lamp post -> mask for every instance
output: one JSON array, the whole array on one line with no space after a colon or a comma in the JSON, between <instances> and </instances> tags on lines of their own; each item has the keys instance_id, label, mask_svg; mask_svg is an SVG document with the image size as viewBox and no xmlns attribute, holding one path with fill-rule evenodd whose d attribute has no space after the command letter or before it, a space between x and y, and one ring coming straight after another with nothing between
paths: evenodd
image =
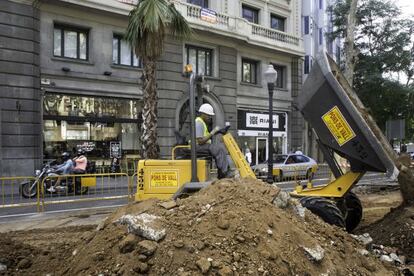
<instances>
[{"instance_id":1,"label":"lamp post","mask_svg":"<svg viewBox=\"0 0 414 276\"><path fill-rule=\"evenodd\" d=\"M269 122L268 145L269 151L268 162L268 172L267 181L269 184L273 183L273 93L275 84L277 77L277 73L273 66L274 65L269 64L267 69L264 73L268 88L269 98Z\"/></svg>"}]
</instances>

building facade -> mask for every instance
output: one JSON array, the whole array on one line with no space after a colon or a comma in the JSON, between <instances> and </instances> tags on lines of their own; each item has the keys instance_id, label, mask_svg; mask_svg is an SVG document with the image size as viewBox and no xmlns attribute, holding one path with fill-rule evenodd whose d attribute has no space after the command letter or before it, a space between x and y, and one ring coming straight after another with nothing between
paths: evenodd
<instances>
[{"instance_id":1,"label":"building facade","mask_svg":"<svg viewBox=\"0 0 414 276\"><path fill-rule=\"evenodd\" d=\"M267 120L269 97L263 74L268 64L272 64L279 74L273 99L275 136L274 145L276 152L282 153L302 147L303 128L300 117L293 107L295 99L301 89L302 77L303 43L301 37L301 2L297 0L276 0L272 1L250 0L183 0L174 2L176 7L190 23L196 34L191 41L179 42L168 37L165 46L165 52L158 62L157 75L158 109L158 133L161 156L168 157L175 142L175 130L187 134L190 120L188 109L188 79L182 74L184 65L190 63L197 74L202 74L206 77L197 90L197 103L209 102L217 113L214 124L223 125L229 124L242 150L249 148L253 155L253 163L267 160ZM37 117L32 117L38 137L33 143L38 155L29 157L34 161L19 174L26 174L44 160L56 158L63 151L75 151L79 148L85 149L98 166L108 161L111 156L140 157L140 148L142 96L142 64L122 38L128 23L128 14L136 0L104 0L100 1L84 0L59 0L37 1L7 1L8 5L24 5L36 15L38 40L37 53L32 54L39 59L32 89L37 92ZM6 146L4 129L2 125L2 146ZM2 106L12 106L7 100Z\"/></svg>"}]
</instances>

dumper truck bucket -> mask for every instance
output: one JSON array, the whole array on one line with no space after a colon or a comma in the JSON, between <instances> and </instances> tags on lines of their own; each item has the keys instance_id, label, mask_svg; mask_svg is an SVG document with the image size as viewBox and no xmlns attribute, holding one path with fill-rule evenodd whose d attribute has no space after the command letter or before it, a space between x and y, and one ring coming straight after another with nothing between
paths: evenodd
<instances>
[{"instance_id":1,"label":"dumper truck bucket","mask_svg":"<svg viewBox=\"0 0 414 276\"><path fill-rule=\"evenodd\" d=\"M397 177L398 171L395 165L395 155L388 142L372 118L366 111L363 105L342 74L334 61L328 56L325 53L321 52L314 63L311 71L303 86L303 89L298 98L298 105L299 109L316 133L321 143L349 161L351 166L351 170L355 172L363 172L367 171L384 172L393 179Z\"/></svg>"}]
</instances>

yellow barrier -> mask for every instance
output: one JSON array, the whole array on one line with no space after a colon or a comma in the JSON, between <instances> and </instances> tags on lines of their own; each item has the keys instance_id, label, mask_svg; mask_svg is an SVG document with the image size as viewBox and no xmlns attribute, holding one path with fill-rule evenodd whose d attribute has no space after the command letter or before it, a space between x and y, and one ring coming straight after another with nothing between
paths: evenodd
<instances>
[{"instance_id":1,"label":"yellow barrier","mask_svg":"<svg viewBox=\"0 0 414 276\"><path fill-rule=\"evenodd\" d=\"M125 204L134 200L134 178L136 178L136 174L130 176L126 173L101 173L97 174L58 175L48 176L35 183L36 177L0 177L0 194L1 198L0 213L2 208L26 207L31 206L36 207L36 212L41 212L45 211L45 206L50 205L55 205L54 209L64 209L68 203L79 203L79 208L82 204L90 206L89 202L103 200L113 200L118 203L115 205ZM21 183L27 182L25 197L22 194ZM17 213L19 214L33 212L33 210L27 212L25 208L23 213L19 211L7 213ZM47 191L52 185L55 189L55 192ZM54 185L60 178L60 185ZM122 199L126 199L125 203Z\"/></svg>"},{"instance_id":2,"label":"yellow barrier","mask_svg":"<svg viewBox=\"0 0 414 276\"><path fill-rule=\"evenodd\" d=\"M35 181L35 177L29 176L16 176L14 177L0 177L0 193L1 201L0 208L17 207L22 207L37 206L37 210L39 210L39 202L37 201L35 202L27 200L21 196L21 184L25 182L31 183ZM38 189L38 187L35 188Z\"/></svg>"}]
</instances>

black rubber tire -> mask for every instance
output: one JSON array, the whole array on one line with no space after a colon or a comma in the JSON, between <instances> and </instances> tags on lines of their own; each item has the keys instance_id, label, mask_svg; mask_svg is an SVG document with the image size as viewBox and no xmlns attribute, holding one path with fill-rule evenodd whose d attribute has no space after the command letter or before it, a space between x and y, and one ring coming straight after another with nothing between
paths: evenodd
<instances>
[{"instance_id":1,"label":"black rubber tire","mask_svg":"<svg viewBox=\"0 0 414 276\"><path fill-rule=\"evenodd\" d=\"M363 208L361 202L357 196L352 192L348 192L345 196L343 200L345 201L343 202L338 202L337 205L342 211L343 215L345 219L346 226L346 230L349 232L353 231L359 224L362 218L363 212ZM342 208L340 207L342 206L346 208L347 209Z\"/></svg>"},{"instance_id":2,"label":"black rubber tire","mask_svg":"<svg viewBox=\"0 0 414 276\"><path fill-rule=\"evenodd\" d=\"M305 197L300 199L301 205L306 208L326 222L332 225L335 225L341 228L345 228L345 221L341 211L335 204L335 203L325 198L319 197Z\"/></svg>"},{"instance_id":3,"label":"black rubber tire","mask_svg":"<svg viewBox=\"0 0 414 276\"><path fill-rule=\"evenodd\" d=\"M32 182L31 181L27 181L20 184L20 194L25 198L34 198L37 194L37 189L36 185L31 191L30 188L31 184L32 186Z\"/></svg>"}]
</instances>

